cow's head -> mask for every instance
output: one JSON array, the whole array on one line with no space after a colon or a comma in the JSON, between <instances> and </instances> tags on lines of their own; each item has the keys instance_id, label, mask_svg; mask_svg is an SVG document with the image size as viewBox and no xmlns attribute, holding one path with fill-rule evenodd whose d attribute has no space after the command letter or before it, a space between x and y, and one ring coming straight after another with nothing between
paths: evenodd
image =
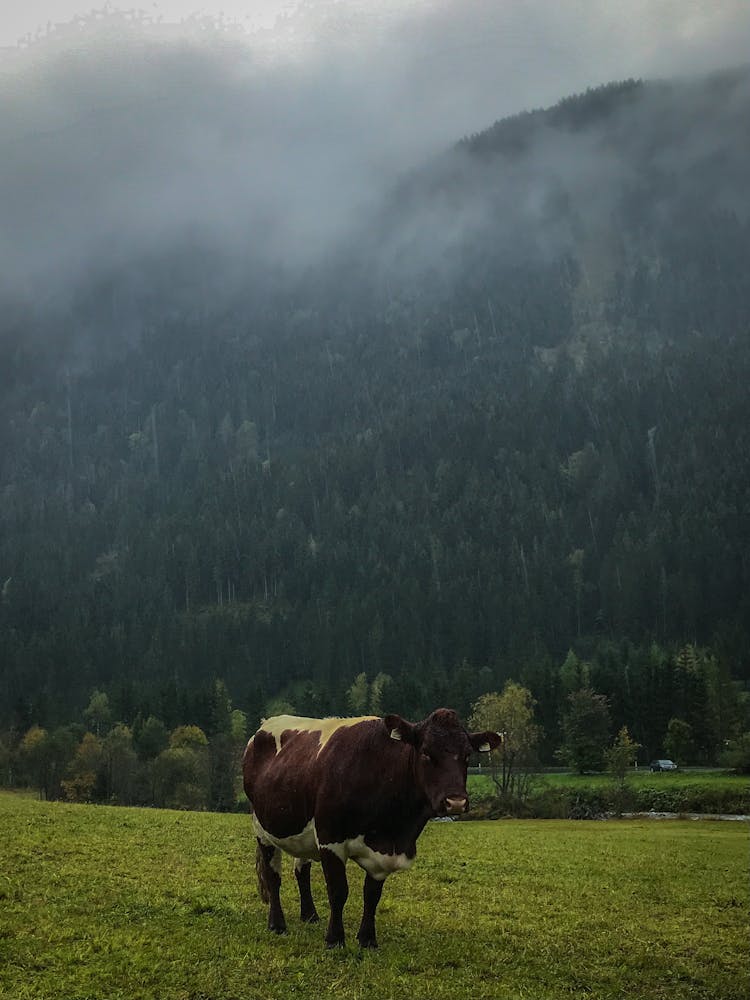
<instances>
[{"instance_id":1,"label":"cow's head","mask_svg":"<svg viewBox=\"0 0 750 1000\"><path fill-rule=\"evenodd\" d=\"M386 715L384 722L391 738L409 745L414 751L415 775L418 786L428 800L435 815L454 815L464 813L468 808L468 795L466 785L468 763L471 752L493 749L502 743L502 736L495 732L468 733L460 723L457 714L452 710L443 708L435 711L419 724L413 724L396 715Z\"/></svg>"}]
</instances>

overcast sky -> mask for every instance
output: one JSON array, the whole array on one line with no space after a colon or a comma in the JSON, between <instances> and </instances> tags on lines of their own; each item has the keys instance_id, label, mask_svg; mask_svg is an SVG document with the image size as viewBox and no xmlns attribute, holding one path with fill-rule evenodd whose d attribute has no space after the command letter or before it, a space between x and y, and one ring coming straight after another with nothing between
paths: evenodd
<instances>
[{"instance_id":1,"label":"overcast sky","mask_svg":"<svg viewBox=\"0 0 750 1000\"><path fill-rule=\"evenodd\" d=\"M0 46L22 45L99 7L140 11L143 16L168 25L192 18L215 18L236 26L236 34L255 50L301 64L316 62L339 74L344 87L354 65L367 66L372 89L394 97L393 112L407 136L413 129L414 116L431 119L424 138L442 143L483 128L507 114L554 103L563 96L615 79L700 73L747 62L750 54L750 0L363 0L214 0L205 4L190 0L146 0L142 3L88 3L84 0L8 0L0 4Z\"/></svg>"},{"instance_id":2,"label":"overcast sky","mask_svg":"<svg viewBox=\"0 0 750 1000\"><path fill-rule=\"evenodd\" d=\"M141 3L88 3L84 0L7 0L0 5L0 45L12 46L97 7L141 10L146 15L168 23L203 15L232 21L267 46L272 40L272 27L280 21L288 27L275 36L285 48L326 50L348 38L365 47L406 44L399 57L410 62L415 79L445 76L457 89L457 102L477 102L484 117L488 86L495 89L494 105L500 114L546 101L594 83L629 76L650 76L710 69L747 61L750 50L750 2L746 0L303 0L217 0L202 3L191 0L145 0Z\"/></svg>"},{"instance_id":3,"label":"overcast sky","mask_svg":"<svg viewBox=\"0 0 750 1000\"><path fill-rule=\"evenodd\" d=\"M91 31L90 7L79 0L0 1L0 202L5 208L0 230L0 284L38 299L40 288L72 287L77 275L87 275L103 258L143 260L190 233L202 233L223 249L262 245L272 257L303 261L337 243L402 173L463 137L515 112L551 104L568 95L614 79L700 73L748 62L750 50L750 0L325 0L226 0L213 4L174 0L144 3L135 28L112 16ZM231 25L224 31L169 27L193 15L220 18ZM89 19L85 31L71 23L78 10ZM144 17L163 26L143 28Z\"/></svg>"}]
</instances>

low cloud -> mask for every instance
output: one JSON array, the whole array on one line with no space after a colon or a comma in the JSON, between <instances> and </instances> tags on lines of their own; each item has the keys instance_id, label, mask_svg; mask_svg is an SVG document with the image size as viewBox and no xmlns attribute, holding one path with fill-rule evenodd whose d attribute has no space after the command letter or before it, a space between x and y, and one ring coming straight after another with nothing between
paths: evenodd
<instances>
[{"instance_id":1,"label":"low cloud","mask_svg":"<svg viewBox=\"0 0 750 1000\"><path fill-rule=\"evenodd\" d=\"M443 154L453 141L515 111L536 106L615 77L668 74L726 64L750 38L746 4L636 3L617 13L605 0L555 5L538 0L499 5L480 0L389 5L375 18L372 5L312 4L290 17L271 34L249 35L196 22L175 29L109 14L10 54L0 78L0 202L4 206L0 237L0 293L6 301L63 309L89 284L114 273L136 269L141 283L151 263L172 255L199 254L230 285L240 286L253 268L297 275L370 233L382 266L409 259L415 268L450 262L457 249L493 218L512 246L520 231L532 232L529 242L553 248L567 233L551 219L550 204L562 190L586 211L607 217L609 184L626 182L628 166L596 139L539 135L521 163L507 164L500 173L478 166L457 201L452 192L412 207L403 219L393 212L392 190L422 163ZM685 142L699 160L711 141L721 146L727 121L710 120L714 106ZM452 170L467 170L458 152ZM375 234L385 216L392 228ZM644 131L658 133L658 117Z\"/></svg>"}]
</instances>

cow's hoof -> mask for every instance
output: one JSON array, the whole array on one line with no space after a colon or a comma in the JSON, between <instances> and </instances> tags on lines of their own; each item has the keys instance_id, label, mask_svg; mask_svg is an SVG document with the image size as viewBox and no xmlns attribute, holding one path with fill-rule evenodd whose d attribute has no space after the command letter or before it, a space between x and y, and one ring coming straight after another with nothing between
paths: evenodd
<instances>
[{"instance_id":1,"label":"cow's hoof","mask_svg":"<svg viewBox=\"0 0 750 1000\"><path fill-rule=\"evenodd\" d=\"M358 938L358 942L361 949L378 949L378 944L376 938Z\"/></svg>"},{"instance_id":2,"label":"cow's hoof","mask_svg":"<svg viewBox=\"0 0 750 1000\"><path fill-rule=\"evenodd\" d=\"M326 948L328 949L345 948L345 941L342 937L342 939L330 941L326 940Z\"/></svg>"},{"instance_id":3,"label":"cow's hoof","mask_svg":"<svg viewBox=\"0 0 750 1000\"><path fill-rule=\"evenodd\" d=\"M273 933L280 935L284 934L288 931L285 924L269 924L269 930Z\"/></svg>"},{"instance_id":4,"label":"cow's hoof","mask_svg":"<svg viewBox=\"0 0 750 1000\"><path fill-rule=\"evenodd\" d=\"M313 911L312 913L302 915L301 918L302 922L312 924L318 923L320 918L317 913Z\"/></svg>"}]
</instances>

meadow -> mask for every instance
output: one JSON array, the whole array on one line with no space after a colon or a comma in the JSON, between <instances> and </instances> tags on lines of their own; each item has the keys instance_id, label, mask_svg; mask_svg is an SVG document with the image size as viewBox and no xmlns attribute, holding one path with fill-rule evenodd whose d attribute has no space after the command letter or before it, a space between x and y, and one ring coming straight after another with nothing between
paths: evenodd
<instances>
[{"instance_id":1,"label":"meadow","mask_svg":"<svg viewBox=\"0 0 750 1000\"><path fill-rule=\"evenodd\" d=\"M747 776L716 770L699 769L657 773L642 768L628 774L624 788L620 790L609 774L542 773L533 775L525 806L528 816L536 818L569 818L574 803L581 803L595 813L611 811L644 812L652 810L660 812L715 814L750 814L750 781ZM468 786L477 816L496 791L489 774L470 774Z\"/></svg>"},{"instance_id":2,"label":"meadow","mask_svg":"<svg viewBox=\"0 0 750 1000\"><path fill-rule=\"evenodd\" d=\"M349 939L345 950L325 951L322 925L300 925L296 912L296 889L289 862L284 867L284 896L290 933L279 938L268 934L255 882L254 847L248 816L45 803L10 793L0 793L0 997L19 1000L260 1000L303 997L370 998L422 1000L446 998L537 1000L565 997L745 1000L750 995L748 855L748 825L744 822L619 820L606 822L510 821L430 824L420 840L418 861L411 872L388 879L379 913L379 952L360 952L354 939L360 911L361 877L355 865L349 868L351 892L345 915ZM322 915L328 912L319 866L314 866L313 889Z\"/></svg>"}]
</instances>

